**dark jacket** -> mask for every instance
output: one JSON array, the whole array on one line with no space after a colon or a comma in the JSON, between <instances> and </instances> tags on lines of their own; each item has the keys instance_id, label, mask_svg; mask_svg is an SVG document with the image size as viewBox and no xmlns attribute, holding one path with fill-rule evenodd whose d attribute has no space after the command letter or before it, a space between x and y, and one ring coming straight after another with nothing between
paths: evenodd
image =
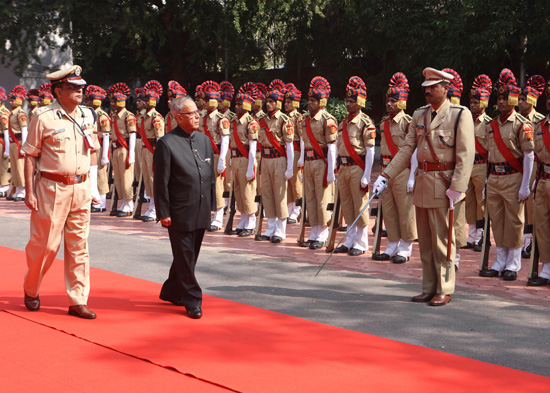
<instances>
[{"instance_id":1,"label":"dark jacket","mask_svg":"<svg viewBox=\"0 0 550 393\"><path fill-rule=\"evenodd\" d=\"M154 156L154 200L158 219L171 217L173 228L182 231L193 231L199 229L205 229L210 226L211 218L210 212L216 210L214 162L214 156L209 138L197 130L190 135L178 127L157 141Z\"/></svg>"}]
</instances>

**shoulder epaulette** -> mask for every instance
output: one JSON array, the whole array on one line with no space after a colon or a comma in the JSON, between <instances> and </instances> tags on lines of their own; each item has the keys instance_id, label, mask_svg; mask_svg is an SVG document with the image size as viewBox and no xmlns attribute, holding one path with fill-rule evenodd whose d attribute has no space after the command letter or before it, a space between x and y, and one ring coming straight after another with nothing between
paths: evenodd
<instances>
[{"instance_id":1,"label":"shoulder epaulette","mask_svg":"<svg viewBox=\"0 0 550 393\"><path fill-rule=\"evenodd\" d=\"M380 123L382 123L389 118L389 115L385 114L387 115L385 115L380 119Z\"/></svg>"},{"instance_id":2,"label":"shoulder epaulette","mask_svg":"<svg viewBox=\"0 0 550 393\"><path fill-rule=\"evenodd\" d=\"M483 119L488 123L490 123L492 120L491 116L490 118L485 112Z\"/></svg>"},{"instance_id":3,"label":"shoulder epaulette","mask_svg":"<svg viewBox=\"0 0 550 393\"><path fill-rule=\"evenodd\" d=\"M96 121L97 123L98 115L94 109L88 106L80 105L77 106L81 109L81 113L85 113L85 110L89 110L91 113L94 120L94 124Z\"/></svg>"},{"instance_id":4,"label":"shoulder epaulette","mask_svg":"<svg viewBox=\"0 0 550 393\"><path fill-rule=\"evenodd\" d=\"M249 114L247 114L247 119L246 117L247 122L250 122L254 120L254 118ZM235 120L237 120L237 116L236 115Z\"/></svg>"},{"instance_id":5,"label":"shoulder epaulette","mask_svg":"<svg viewBox=\"0 0 550 393\"><path fill-rule=\"evenodd\" d=\"M415 111L415 112L422 111L423 111L429 108L430 107L429 103L428 105L423 106L419 108L416 110Z\"/></svg>"},{"instance_id":6,"label":"shoulder epaulette","mask_svg":"<svg viewBox=\"0 0 550 393\"><path fill-rule=\"evenodd\" d=\"M221 119L225 117L225 115L219 112L217 112L216 115Z\"/></svg>"},{"instance_id":7,"label":"shoulder epaulette","mask_svg":"<svg viewBox=\"0 0 550 393\"><path fill-rule=\"evenodd\" d=\"M364 123L368 126L368 125L373 124L373 122L371 118L366 114L361 112L361 118Z\"/></svg>"},{"instance_id":8,"label":"shoulder epaulette","mask_svg":"<svg viewBox=\"0 0 550 393\"><path fill-rule=\"evenodd\" d=\"M411 123L412 119L412 117L410 115L406 114L405 113L404 117L407 122L407 123Z\"/></svg>"},{"instance_id":9,"label":"shoulder epaulette","mask_svg":"<svg viewBox=\"0 0 550 393\"><path fill-rule=\"evenodd\" d=\"M327 112L323 112L322 115L325 120L327 120L331 119L332 116Z\"/></svg>"},{"instance_id":10,"label":"shoulder epaulette","mask_svg":"<svg viewBox=\"0 0 550 393\"><path fill-rule=\"evenodd\" d=\"M229 117L232 119L236 119L237 117L236 113L231 111L229 111Z\"/></svg>"},{"instance_id":11,"label":"shoulder epaulette","mask_svg":"<svg viewBox=\"0 0 550 393\"><path fill-rule=\"evenodd\" d=\"M48 111L53 110L53 106L51 104L38 108L38 109L35 114L36 115L40 115Z\"/></svg>"},{"instance_id":12,"label":"shoulder epaulette","mask_svg":"<svg viewBox=\"0 0 550 393\"><path fill-rule=\"evenodd\" d=\"M520 114L516 112L516 117L520 122L524 123L524 124L529 122L529 120Z\"/></svg>"},{"instance_id":13,"label":"shoulder epaulette","mask_svg":"<svg viewBox=\"0 0 550 393\"><path fill-rule=\"evenodd\" d=\"M540 121L544 119L546 117L540 113L536 112L534 116L535 120Z\"/></svg>"},{"instance_id":14,"label":"shoulder epaulette","mask_svg":"<svg viewBox=\"0 0 550 393\"><path fill-rule=\"evenodd\" d=\"M460 109L462 110L467 109L465 106L457 104L450 104L450 106L451 108Z\"/></svg>"},{"instance_id":15,"label":"shoulder epaulette","mask_svg":"<svg viewBox=\"0 0 550 393\"><path fill-rule=\"evenodd\" d=\"M285 114L283 113L281 113L281 118L282 116L283 121L288 122L290 118Z\"/></svg>"}]
</instances>

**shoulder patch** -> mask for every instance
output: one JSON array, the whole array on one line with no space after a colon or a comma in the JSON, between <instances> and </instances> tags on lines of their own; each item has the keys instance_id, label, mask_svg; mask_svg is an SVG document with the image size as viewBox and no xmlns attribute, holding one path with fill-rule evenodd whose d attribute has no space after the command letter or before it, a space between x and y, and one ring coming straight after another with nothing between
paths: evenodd
<instances>
[{"instance_id":1,"label":"shoulder patch","mask_svg":"<svg viewBox=\"0 0 550 393\"><path fill-rule=\"evenodd\" d=\"M489 123L492 121L492 118L490 117L486 114L484 114L484 117L483 117L486 122Z\"/></svg>"},{"instance_id":2,"label":"shoulder patch","mask_svg":"<svg viewBox=\"0 0 550 393\"><path fill-rule=\"evenodd\" d=\"M284 121L287 122L289 121L289 118L286 114L282 113L281 112L281 116Z\"/></svg>"},{"instance_id":3,"label":"shoulder patch","mask_svg":"<svg viewBox=\"0 0 550 393\"><path fill-rule=\"evenodd\" d=\"M536 112L534 116L535 119L540 121L541 120L542 120L546 117L540 113Z\"/></svg>"},{"instance_id":4,"label":"shoulder patch","mask_svg":"<svg viewBox=\"0 0 550 393\"><path fill-rule=\"evenodd\" d=\"M248 113L246 118L247 122L250 122L254 120L254 118L249 114Z\"/></svg>"},{"instance_id":5,"label":"shoulder patch","mask_svg":"<svg viewBox=\"0 0 550 393\"><path fill-rule=\"evenodd\" d=\"M331 117L331 115L327 112L323 112L322 115L325 120L329 120Z\"/></svg>"},{"instance_id":6,"label":"shoulder patch","mask_svg":"<svg viewBox=\"0 0 550 393\"><path fill-rule=\"evenodd\" d=\"M49 105L38 108L35 114L36 115L40 115L47 112L51 110L53 110L53 106L51 104Z\"/></svg>"},{"instance_id":7,"label":"shoulder patch","mask_svg":"<svg viewBox=\"0 0 550 393\"><path fill-rule=\"evenodd\" d=\"M405 113L404 117L407 122L407 123L411 123L412 119L412 117L410 115L406 114Z\"/></svg>"},{"instance_id":8,"label":"shoulder patch","mask_svg":"<svg viewBox=\"0 0 550 393\"><path fill-rule=\"evenodd\" d=\"M217 112L216 116L217 114L217 118L218 117L221 119L225 117L224 115L219 112Z\"/></svg>"},{"instance_id":9,"label":"shoulder patch","mask_svg":"<svg viewBox=\"0 0 550 393\"><path fill-rule=\"evenodd\" d=\"M520 114L516 112L516 118L521 122L525 124L525 123L529 122L529 120Z\"/></svg>"}]
</instances>

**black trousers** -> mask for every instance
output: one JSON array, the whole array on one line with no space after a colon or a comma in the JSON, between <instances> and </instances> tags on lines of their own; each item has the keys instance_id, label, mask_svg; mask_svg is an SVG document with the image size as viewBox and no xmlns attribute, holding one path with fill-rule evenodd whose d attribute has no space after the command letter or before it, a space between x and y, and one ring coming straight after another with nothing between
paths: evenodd
<instances>
[{"instance_id":1,"label":"black trousers","mask_svg":"<svg viewBox=\"0 0 550 393\"><path fill-rule=\"evenodd\" d=\"M202 291L195 277L195 268L205 231L205 229L196 230L191 232L181 231L168 227L169 236L173 255L173 259L168 278L161 289L160 298L178 305L193 309L201 306L202 302Z\"/></svg>"}]
</instances>

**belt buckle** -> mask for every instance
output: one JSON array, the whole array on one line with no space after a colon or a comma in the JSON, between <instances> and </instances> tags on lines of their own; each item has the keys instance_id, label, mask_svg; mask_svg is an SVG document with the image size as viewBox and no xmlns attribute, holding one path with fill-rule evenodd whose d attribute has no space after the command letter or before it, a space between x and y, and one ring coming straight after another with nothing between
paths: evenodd
<instances>
[{"instance_id":1,"label":"belt buckle","mask_svg":"<svg viewBox=\"0 0 550 393\"><path fill-rule=\"evenodd\" d=\"M428 164L425 160L422 162L422 166L421 167L424 172L428 170Z\"/></svg>"},{"instance_id":2,"label":"belt buckle","mask_svg":"<svg viewBox=\"0 0 550 393\"><path fill-rule=\"evenodd\" d=\"M503 165L495 165L494 168L495 168L495 172L498 173L505 173L506 171L505 166Z\"/></svg>"},{"instance_id":3,"label":"belt buckle","mask_svg":"<svg viewBox=\"0 0 550 393\"><path fill-rule=\"evenodd\" d=\"M341 157L341 160L343 164L347 164L348 162L347 158L345 157Z\"/></svg>"},{"instance_id":4,"label":"belt buckle","mask_svg":"<svg viewBox=\"0 0 550 393\"><path fill-rule=\"evenodd\" d=\"M550 165L543 164L545 165L543 165L544 167L544 173L549 174L550 174Z\"/></svg>"},{"instance_id":5,"label":"belt buckle","mask_svg":"<svg viewBox=\"0 0 550 393\"><path fill-rule=\"evenodd\" d=\"M264 153L265 155L269 155L271 151L270 148L264 148Z\"/></svg>"},{"instance_id":6,"label":"belt buckle","mask_svg":"<svg viewBox=\"0 0 550 393\"><path fill-rule=\"evenodd\" d=\"M235 150L232 150L231 152L231 156L233 157L237 157L235 156L237 155Z\"/></svg>"},{"instance_id":7,"label":"belt buckle","mask_svg":"<svg viewBox=\"0 0 550 393\"><path fill-rule=\"evenodd\" d=\"M309 157L314 157L314 152L312 150L308 150L307 152L306 150L306 155Z\"/></svg>"}]
</instances>

